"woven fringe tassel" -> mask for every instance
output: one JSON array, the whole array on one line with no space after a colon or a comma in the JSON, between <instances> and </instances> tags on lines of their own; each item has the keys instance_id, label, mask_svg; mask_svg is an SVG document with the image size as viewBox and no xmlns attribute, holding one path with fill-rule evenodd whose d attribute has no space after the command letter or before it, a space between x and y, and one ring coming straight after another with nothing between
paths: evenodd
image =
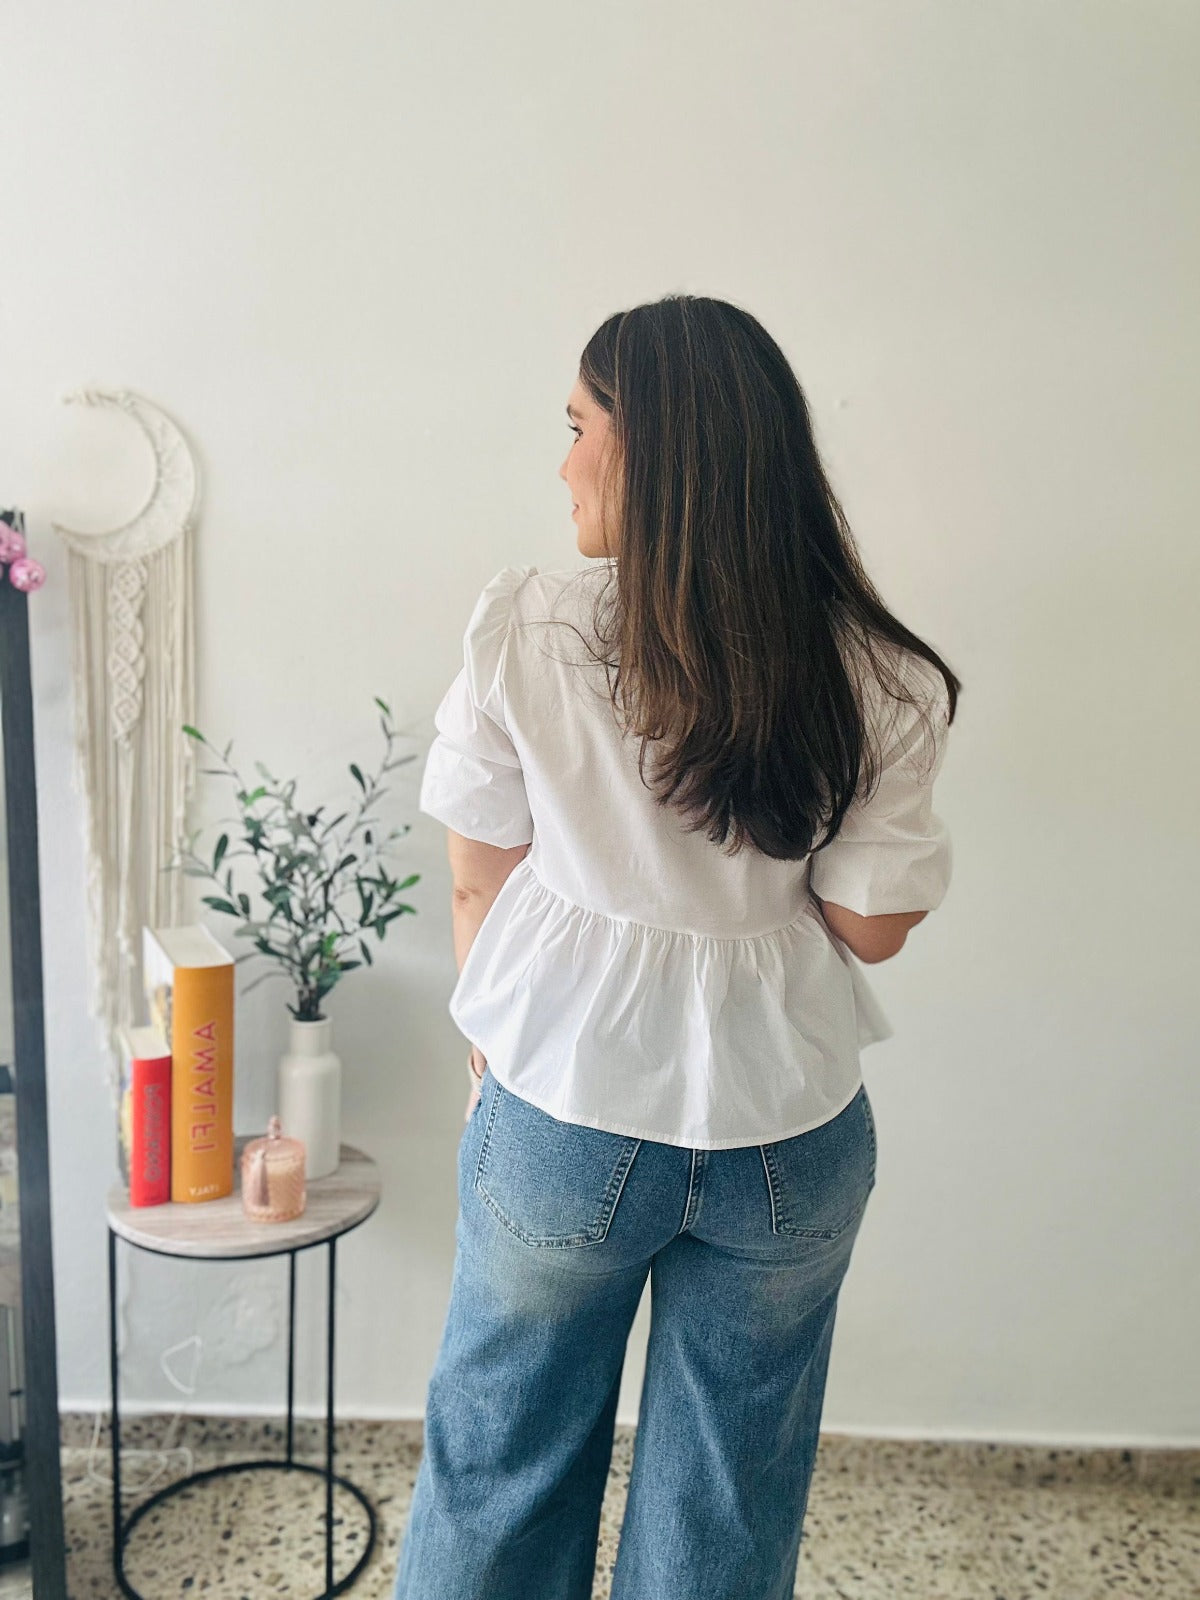
<instances>
[{"instance_id":1,"label":"woven fringe tassel","mask_svg":"<svg viewBox=\"0 0 1200 1600\"><path fill-rule=\"evenodd\" d=\"M195 778L195 751L182 725L194 722L193 603L190 530L184 529L175 540L150 554L127 561L94 561L68 550L71 614L75 642L74 691L76 713L74 783L85 809L86 889L91 980L89 1003L109 1065L109 1084L115 1109L119 1095L120 1029L142 1021L141 925L169 926L183 918L183 873L165 870L174 853L185 845L187 808Z\"/></svg>"}]
</instances>

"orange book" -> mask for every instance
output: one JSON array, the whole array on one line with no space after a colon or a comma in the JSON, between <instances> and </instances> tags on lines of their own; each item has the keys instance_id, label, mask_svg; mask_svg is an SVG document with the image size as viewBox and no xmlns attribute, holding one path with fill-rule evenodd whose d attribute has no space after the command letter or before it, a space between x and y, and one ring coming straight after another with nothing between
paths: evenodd
<instances>
[{"instance_id":1,"label":"orange book","mask_svg":"<svg viewBox=\"0 0 1200 1600\"><path fill-rule=\"evenodd\" d=\"M190 926L143 930L143 980L151 1019L169 1042L172 1059L171 1096L171 1199L175 1202L197 1202L227 1197L234 1190L233 1124L234 1012L234 959L203 925Z\"/></svg>"}]
</instances>

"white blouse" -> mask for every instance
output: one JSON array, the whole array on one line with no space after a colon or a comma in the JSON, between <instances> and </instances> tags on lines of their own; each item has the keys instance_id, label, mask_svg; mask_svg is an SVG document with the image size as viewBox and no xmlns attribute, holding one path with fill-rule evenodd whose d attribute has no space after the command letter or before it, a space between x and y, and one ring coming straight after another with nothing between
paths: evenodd
<instances>
[{"instance_id":1,"label":"white blouse","mask_svg":"<svg viewBox=\"0 0 1200 1600\"><path fill-rule=\"evenodd\" d=\"M782 862L747 846L731 857L656 801L638 774L639 738L622 737L609 699L607 676L571 628L545 619L569 620L596 644L589 623L597 590L611 575L609 557L585 568L541 573L533 566L505 567L482 589L464 633L464 665L438 706L418 807L461 835L502 847L533 844L496 895L469 949L449 1002L450 1015L502 1085L560 1120L675 1145L716 1150L784 1139L822 1124L848 1105L861 1083L858 1051L894 1032L855 957L828 928L809 891L863 915L937 908L948 888L952 863L949 830L931 808L932 786L945 754L949 704L942 675L913 655L935 734L933 750L918 710L888 697L883 777L866 807L854 801L834 841L814 857Z\"/></svg>"}]
</instances>

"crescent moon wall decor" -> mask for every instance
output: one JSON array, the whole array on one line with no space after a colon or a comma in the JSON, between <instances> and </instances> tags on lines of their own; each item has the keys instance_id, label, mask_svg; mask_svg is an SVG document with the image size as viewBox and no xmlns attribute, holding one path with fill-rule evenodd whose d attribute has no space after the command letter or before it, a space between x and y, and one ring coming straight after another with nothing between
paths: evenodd
<instances>
[{"instance_id":1,"label":"crescent moon wall decor","mask_svg":"<svg viewBox=\"0 0 1200 1600\"><path fill-rule=\"evenodd\" d=\"M194 780L195 755L181 725L194 722L195 640L192 544L200 497L200 476L194 456L179 427L159 408L134 392L84 389L64 395L64 402L122 408L140 428L153 452L155 471L151 492L138 514L120 527L94 535L51 524L66 545L72 630L75 715L75 787L84 799L91 978L90 1009L100 1026L115 1109L120 1095L120 1029L142 1020L141 927L175 925L183 919L181 875L163 869L174 851L186 841L186 811Z\"/></svg>"}]
</instances>

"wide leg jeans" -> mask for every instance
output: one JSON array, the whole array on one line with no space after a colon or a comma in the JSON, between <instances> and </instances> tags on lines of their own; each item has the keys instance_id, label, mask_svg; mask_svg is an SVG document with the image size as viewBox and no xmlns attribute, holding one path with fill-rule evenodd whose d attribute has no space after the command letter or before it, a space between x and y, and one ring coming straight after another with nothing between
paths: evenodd
<instances>
[{"instance_id":1,"label":"wide leg jeans","mask_svg":"<svg viewBox=\"0 0 1200 1600\"><path fill-rule=\"evenodd\" d=\"M611 1600L789 1600L793 1594L839 1293L875 1177L876 1128L864 1085L833 1119L808 1132L768 1144L713 1151L665 1144L560 1121L503 1087L488 1070L459 1144L456 1252L449 1305L426 1401L424 1442L392 1600L590 1600L627 1338L650 1274L651 1320L639 1416Z\"/></svg>"}]
</instances>

